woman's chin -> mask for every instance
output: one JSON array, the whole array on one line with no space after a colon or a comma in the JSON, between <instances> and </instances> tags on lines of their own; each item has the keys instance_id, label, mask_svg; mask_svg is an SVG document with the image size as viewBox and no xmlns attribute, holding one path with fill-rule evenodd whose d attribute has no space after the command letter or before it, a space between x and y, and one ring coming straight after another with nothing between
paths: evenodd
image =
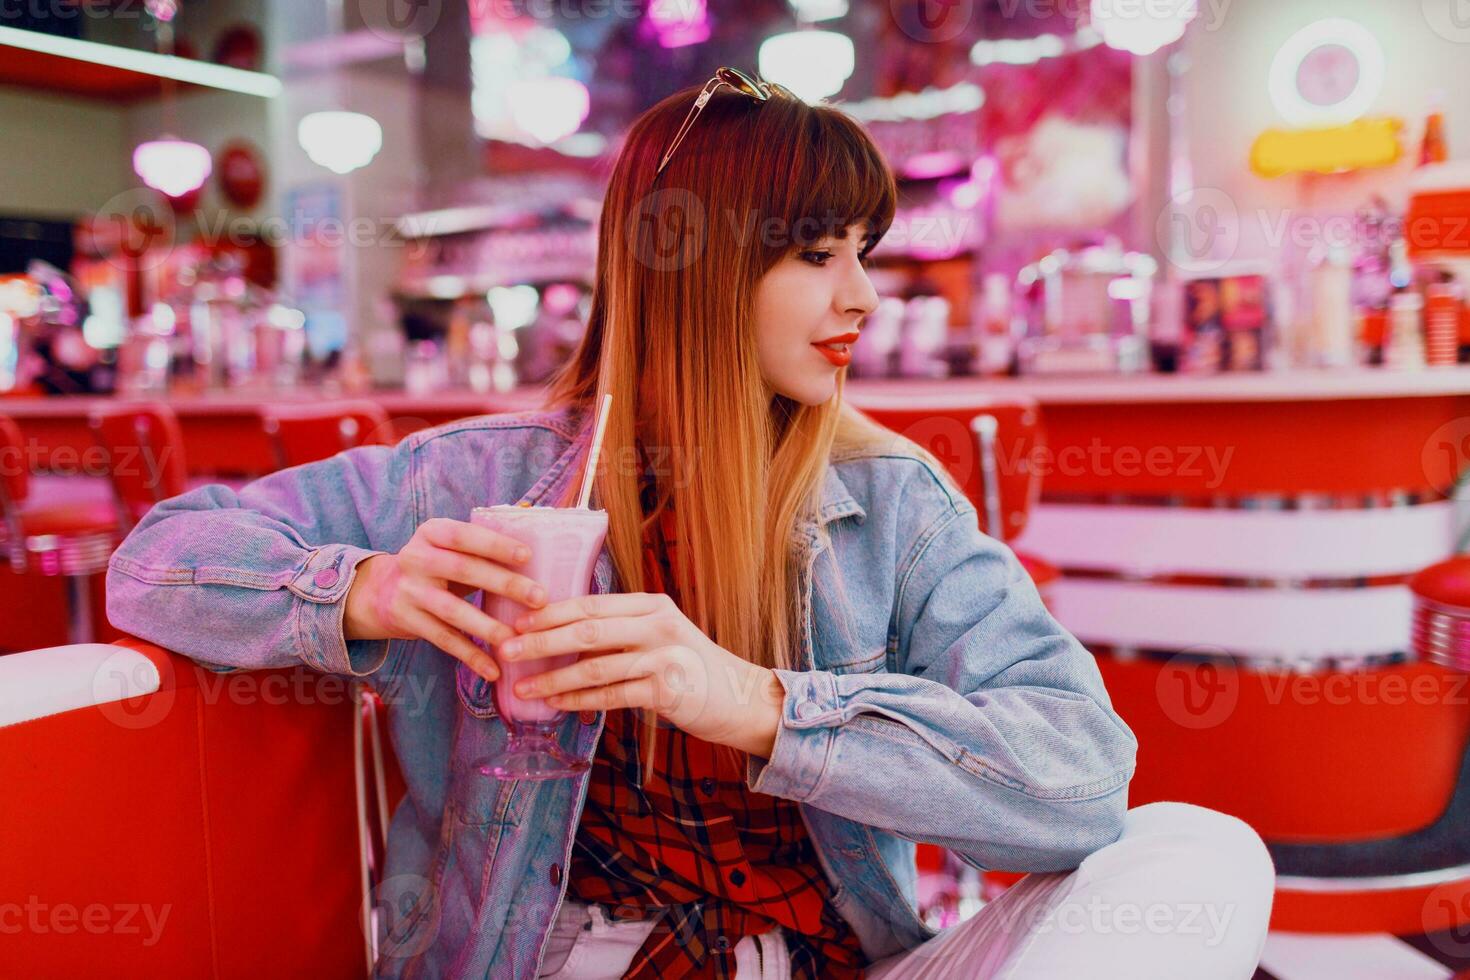
<instances>
[{"instance_id":1,"label":"woman's chin","mask_svg":"<svg viewBox=\"0 0 1470 980\"><path fill-rule=\"evenodd\" d=\"M829 402L837 392L835 373L824 381L810 382L803 385L799 389L787 394L789 398L805 406L812 407L820 406Z\"/></svg>"}]
</instances>

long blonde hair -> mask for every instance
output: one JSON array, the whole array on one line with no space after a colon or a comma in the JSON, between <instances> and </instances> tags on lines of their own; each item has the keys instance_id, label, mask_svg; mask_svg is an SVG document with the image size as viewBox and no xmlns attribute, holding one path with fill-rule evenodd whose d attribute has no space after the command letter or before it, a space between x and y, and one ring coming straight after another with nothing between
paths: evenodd
<instances>
[{"instance_id":1,"label":"long blonde hair","mask_svg":"<svg viewBox=\"0 0 1470 980\"><path fill-rule=\"evenodd\" d=\"M639 444L667 454L658 472L661 493L672 500L682 560L674 571L683 613L717 644L758 665L800 670L801 573L794 563L794 532L803 519L816 519L826 469L834 452L893 443L895 436L843 402L839 375L837 396L818 407L802 405L766 389L757 363L752 300L758 279L787 253L865 221L872 246L892 224L897 194L892 172L861 125L834 107L777 96L764 103L722 89L711 99L657 180L656 167L699 90L691 86L661 101L634 121L612 169L600 221L596 278L587 330L577 352L550 383L550 406L597 406L605 392L614 395L594 489L610 517L609 549L624 590L645 591L638 467L617 463L637 458ZM657 716L643 712L645 741L651 762ZM576 480L561 505L574 505Z\"/></svg>"}]
</instances>

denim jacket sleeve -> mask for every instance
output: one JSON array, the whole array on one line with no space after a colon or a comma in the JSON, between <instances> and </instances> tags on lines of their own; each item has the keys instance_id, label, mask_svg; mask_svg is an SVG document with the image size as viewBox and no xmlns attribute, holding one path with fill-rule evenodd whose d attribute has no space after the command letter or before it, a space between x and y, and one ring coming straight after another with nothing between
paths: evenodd
<instances>
[{"instance_id":1,"label":"denim jacket sleeve","mask_svg":"<svg viewBox=\"0 0 1470 980\"><path fill-rule=\"evenodd\" d=\"M1113 709L1092 654L1049 614L1027 572L1007 545L980 532L973 504L943 488L924 465L925 476L908 482L898 504L900 553L890 652L896 670L867 673L776 670L788 693L770 761L751 760L752 788L797 800L913 840L940 844L975 866L1020 871L1067 870L1120 835L1138 740Z\"/></svg>"},{"instance_id":2,"label":"denim jacket sleeve","mask_svg":"<svg viewBox=\"0 0 1470 980\"><path fill-rule=\"evenodd\" d=\"M234 491L221 484L209 484L156 504L128 535L111 558L107 574L107 613L115 627L188 656L218 671L304 664L321 671L356 676L373 675L387 660L389 640L344 641L344 598L354 582L357 565L370 555L399 551L414 528L412 438L395 447L371 446L349 450L328 459L276 472Z\"/></svg>"}]
</instances>

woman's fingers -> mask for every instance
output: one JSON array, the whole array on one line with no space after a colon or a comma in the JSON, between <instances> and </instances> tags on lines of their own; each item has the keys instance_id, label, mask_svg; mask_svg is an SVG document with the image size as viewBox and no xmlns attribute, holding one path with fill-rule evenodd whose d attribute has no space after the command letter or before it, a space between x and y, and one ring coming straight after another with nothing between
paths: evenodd
<instances>
[{"instance_id":1,"label":"woman's fingers","mask_svg":"<svg viewBox=\"0 0 1470 980\"><path fill-rule=\"evenodd\" d=\"M488 680L493 681L498 679L499 671L492 657L482 650L457 629L420 608L413 607L405 610L402 616L403 625L411 632L471 667L478 674Z\"/></svg>"},{"instance_id":2,"label":"woman's fingers","mask_svg":"<svg viewBox=\"0 0 1470 980\"><path fill-rule=\"evenodd\" d=\"M643 677L607 687L574 691L553 696L548 701L548 706L565 711L592 710L610 710L620 708L654 707L655 687L652 678Z\"/></svg>"},{"instance_id":3,"label":"woman's fingers","mask_svg":"<svg viewBox=\"0 0 1470 980\"><path fill-rule=\"evenodd\" d=\"M656 625L646 616L582 619L567 625L541 631L515 635L499 645L498 653L507 660L528 660L581 652L640 647L646 649L654 642L666 643L671 637L661 637L652 632Z\"/></svg>"},{"instance_id":4,"label":"woman's fingers","mask_svg":"<svg viewBox=\"0 0 1470 980\"><path fill-rule=\"evenodd\" d=\"M670 648L651 651L632 651L585 658L571 665L520 679L515 686L516 693L524 697L539 698L586 689L607 687L642 678L648 679L656 691L659 684L669 682L674 689L687 685L684 676Z\"/></svg>"},{"instance_id":5,"label":"woman's fingers","mask_svg":"<svg viewBox=\"0 0 1470 980\"><path fill-rule=\"evenodd\" d=\"M525 614L514 626L523 632L548 630L584 619L612 617L635 617L663 611L676 611L674 604L665 593L615 593L611 594L593 594L562 600Z\"/></svg>"},{"instance_id":6,"label":"woman's fingers","mask_svg":"<svg viewBox=\"0 0 1470 980\"><path fill-rule=\"evenodd\" d=\"M545 589L535 580L475 555L435 547L418 552L413 561L413 570L423 576L459 583L509 598L533 608L541 606L545 601Z\"/></svg>"},{"instance_id":7,"label":"woman's fingers","mask_svg":"<svg viewBox=\"0 0 1470 980\"><path fill-rule=\"evenodd\" d=\"M420 529L422 536L431 543L441 548L467 553L507 564L521 564L530 558L530 550L526 545L507 535L476 524L445 518L435 518L425 522Z\"/></svg>"},{"instance_id":8,"label":"woman's fingers","mask_svg":"<svg viewBox=\"0 0 1470 980\"><path fill-rule=\"evenodd\" d=\"M478 637L493 645L497 645L516 634L510 627L485 613L475 605L451 593L430 584L415 580L408 580L403 583L403 588L412 601L436 618L471 636Z\"/></svg>"}]
</instances>

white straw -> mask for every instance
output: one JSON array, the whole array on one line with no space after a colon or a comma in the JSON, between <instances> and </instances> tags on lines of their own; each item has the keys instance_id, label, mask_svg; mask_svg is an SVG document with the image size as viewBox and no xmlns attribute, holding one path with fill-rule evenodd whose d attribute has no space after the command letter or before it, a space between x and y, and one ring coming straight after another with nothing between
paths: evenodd
<instances>
[{"instance_id":1,"label":"white straw","mask_svg":"<svg viewBox=\"0 0 1470 980\"><path fill-rule=\"evenodd\" d=\"M599 459L603 438L613 395L609 393L604 395L600 407L581 488L578 507L582 509L588 509L593 483L593 479Z\"/></svg>"}]
</instances>

